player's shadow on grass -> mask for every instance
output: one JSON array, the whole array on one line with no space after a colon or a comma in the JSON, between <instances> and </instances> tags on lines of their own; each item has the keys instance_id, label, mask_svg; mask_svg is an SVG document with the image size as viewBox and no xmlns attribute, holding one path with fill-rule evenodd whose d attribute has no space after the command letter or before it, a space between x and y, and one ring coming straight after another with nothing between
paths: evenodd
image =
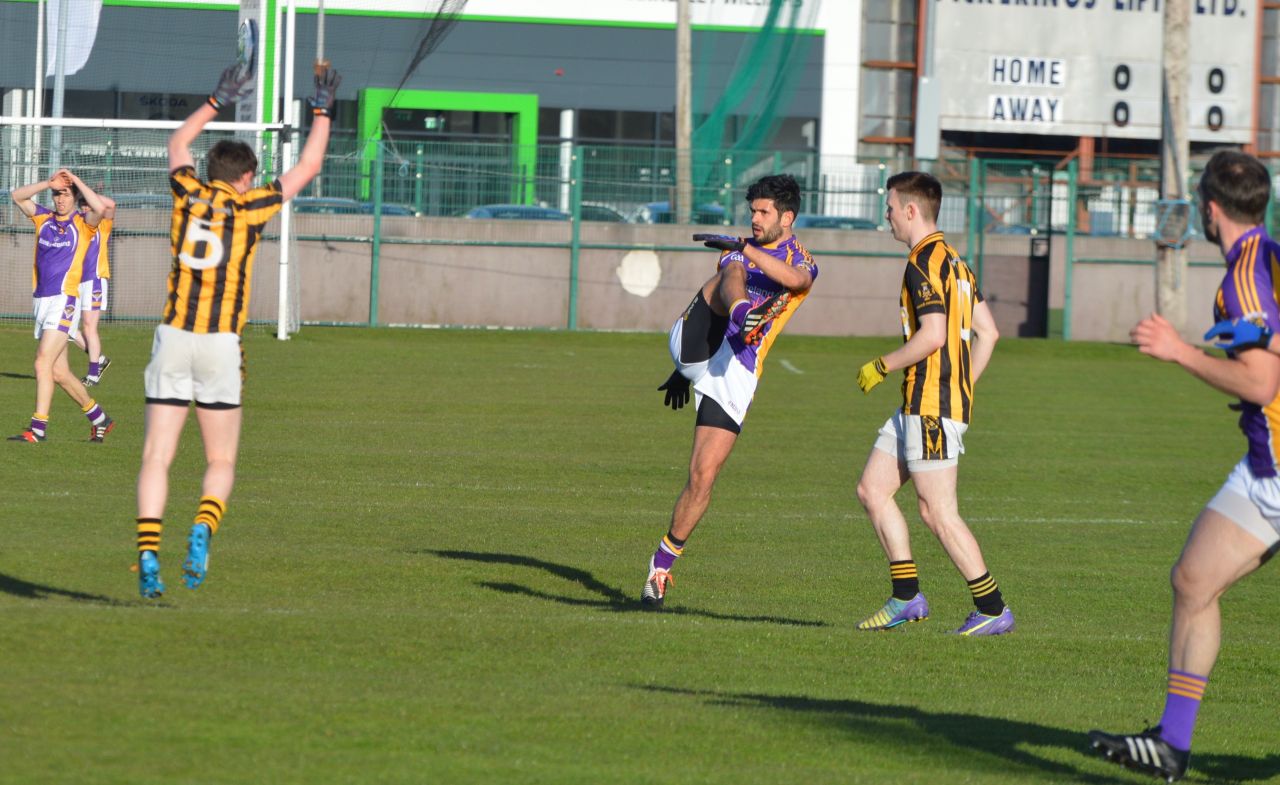
<instances>
[{"instance_id":1,"label":"player's shadow on grass","mask_svg":"<svg viewBox=\"0 0 1280 785\"><path fill-rule=\"evenodd\" d=\"M907 706L885 705L853 700L821 699L802 696L696 690L650 685L635 685L640 689L666 695L699 698L710 704L735 708L753 708L789 713L825 723L876 747L930 750L930 756L945 760L946 767L995 770L1007 777L1014 772L1010 765L1057 775L1076 783L1111 783L1134 779L1117 768L1114 776L1040 756L1036 748L1060 748L1086 756L1093 755L1088 746L1086 729L1064 729L1028 722L965 713L931 712ZM1280 773L1280 754L1273 753L1261 758L1193 752L1188 780L1237 783L1266 780ZM950 745L950 749L940 746L939 741Z\"/></svg>"},{"instance_id":2,"label":"player's shadow on grass","mask_svg":"<svg viewBox=\"0 0 1280 785\"><path fill-rule=\"evenodd\" d=\"M0 372L0 378L5 378L23 380L34 380L36 377L30 374L23 374L8 372Z\"/></svg>"},{"instance_id":3,"label":"player's shadow on grass","mask_svg":"<svg viewBox=\"0 0 1280 785\"><path fill-rule=\"evenodd\" d=\"M481 581L479 585L500 592L546 600L568 605L620 612L635 612L644 610L637 598L598 580L588 571L531 557L513 554L439 550L415 551L444 558L534 568L576 584L596 595L598 599L561 596L511 582ZM662 613L673 615L687 615L726 621L755 622L810 627L825 627L825 622L764 615L750 616L720 613L681 606L667 609Z\"/></svg>"},{"instance_id":4,"label":"player's shadow on grass","mask_svg":"<svg viewBox=\"0 0 1280 785\"><path fill-rule=\"evenodd\" d=\"M32 599L41 600L55 598L62 598L82 602L116 606L122 606L127 604L106 596L64 589L30 582L8 575L0 574L0 592L23 599Z\"/></svg>"}]
</instances>

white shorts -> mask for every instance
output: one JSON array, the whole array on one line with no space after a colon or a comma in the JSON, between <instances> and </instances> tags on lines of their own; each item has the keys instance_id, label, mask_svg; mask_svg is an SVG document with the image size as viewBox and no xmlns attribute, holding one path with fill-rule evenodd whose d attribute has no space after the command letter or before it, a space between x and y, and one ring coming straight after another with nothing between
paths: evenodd
<instances>
[{"instance_id":1,"label":"white shorts","mask_svg":"<svg viewBox=\"0 0 1280 785\"><path fill-rule=\"evenodd\" d=\"M108 297L109 279L95 278L82 281L79 286L79 298L81 311L106 311L108 306Z\"/></svg>"},{"instance_id":2,"label":"white shorts","mask_svg":"<svg viewBox=\"0 0 1280 785\"><path fill-rule=\"evenodd\" d=\"M905 415L900 408L886 422L879 432L874 447L883 451L905 462L909 471L913 472L934 470L957 465L959 455L964 452L963 437L968 425L946 418Z\"/></svg>"},{"instance_id":3,"label":"white shorts","mask_svg":"<svg viewBox=\"0 0 1280 785\"><path fill-rule=\"evenodd\" d=\"M60 294L52 296L32 299L35 319L34 337L39 341L45 331L54 330L64 332L70 340L76 338L80 317L80 313L76 297Z\"/></svg>"},{"instance_id":4,"label":"white shorts","mask_svg":"<svg viewBox=\"0 0 1280 785\"><path fill-rule=\"evenodd\" d=\"M1256 478L1250 468L1246 455L1233 469L1217 494L1206 504L1206 508L1211 509L1223 515L1260 540L1269 548L1280 542L1280 477Z\"/></svg>"},{"instance_id":5,"label":"white shorts","mask_svg":"<svg viewBox=\"0 0 1280 785\"><path fill-rule=\"evenodd\" d=\"M147 402L183 405L193 402L206 408L235 408L241 405L242 371L243 359L239 336L234 333L198 334L162 324L155 329L151 359L144 372L144 389Z\"/></svg>"},{"instance_id":6,"label":"white shorts","mask_svg":"<svg viewBox=\"0 0 1280 785\"><path fill-rule=\"evenodd\" d=\"M669 348L673 361L680 373L692 382L695 393L695 409L700 404L703 396L709 397L717 402L736 424L741 425L751 404L758 381L756 375L745 367L736 357L728 340L724 341L714 355L708 360L695 363L685 363L680 361L680 351L684 318L676 320L669 334Z\"/></svg>"}]
</instances>

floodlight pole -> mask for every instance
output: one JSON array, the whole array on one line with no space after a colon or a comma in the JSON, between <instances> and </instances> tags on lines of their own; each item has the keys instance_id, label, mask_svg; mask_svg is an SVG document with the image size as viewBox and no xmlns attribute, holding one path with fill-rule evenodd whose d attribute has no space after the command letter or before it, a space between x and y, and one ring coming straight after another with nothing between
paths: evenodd
<instances>
[{"instance_id":1,"label":"floodlight pole","mask_svg":"<svg viewBox=\"0 0 1280 785\"><path fill-rule=\"evenodd\" d=\"M677 223L686 224L691 222L693 197L692 176L692 136L691 39L690 0L677 0L676 53L676 190L673 214Z\"/></svg>"},{"instance_id":2,"label":"floodlight pole","mask_svg":"<svg viewBox=\"0 0 1280 785\"><path fill-rule=\"evenodd\" d=\"M61 0L59 4L57 26L57 41L55 53L55 76L52 111L51 117L62 118L64 111L66 57L66 46L69 0ZM60 157L62 137L62 130L60 126L54 126L51 133L50 170L51 175L60 168Z\"/></svg>"},{"instance_id":3,"label":"floodlight pole","mask_svg":"<svg viewBox=\"0 0 1280 785\"><path fill-rule=\"evenodd\" d=\"M1185 199L1189 173L1188 104L1187 100L1190 35L1190 0L1166 0L1163 17L1163 130L1161 142L1161 195L1163 199ZM1156 264L1156 310L1181 332L1186 326L1187 252L1185 247L1176 248L1157 245Z\"/></svg>"}]
</instances>

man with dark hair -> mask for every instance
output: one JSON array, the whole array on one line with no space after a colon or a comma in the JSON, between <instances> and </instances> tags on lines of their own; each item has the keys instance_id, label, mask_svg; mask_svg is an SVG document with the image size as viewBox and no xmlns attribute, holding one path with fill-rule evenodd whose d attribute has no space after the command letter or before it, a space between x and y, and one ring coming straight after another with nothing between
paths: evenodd
<instances>
[{"instance_id":1,"label":"man with dark hair","mask_svg":"<svg viewBox=\"0 0 1280 785\"><path fill-rule=\"evenodd\" d=\"M1261 566L1280 548L1280 363L1279 357L1231 333L1233 324L1259 324L1272 334L1280 328L1280 312L1271 271L1280 260L1280 246L1268 236L1263 220L1270 193L1270 177L1264 164L1242 152L1217 152L1207 164L1197 189L1205 239L1220 246L1227 268L1215 298L1214 317L1217 323L1204 338L1226 337L1227 357L1212 356L1183 341L1172 324L1154 313L1134 327L1130 335L1142 353L1176 364L1213 388L1239 398L1239 425L1247 441L1247 452L1229 474L1223 486L1198 515L1170 577L1173 595L1165 706L1159 724L1135 734L1088 733L1092 746L1112 761L1171 780L1182 778L1188 768L1193 725L1221 644L1220 598L1229 588Z\"/></svg>"},{"instance_id":2,"label":"man with dark hair","mask_svg":"<svg viewBox=\"0 0 1280 785\"><path fill-rule=\"evenodd\" d=\"M190 145L223 106L239 98L254 75L233 66L224 72L213 94L170 137L168 151L174 204L172 217L173 259L162 322L156 329L151 359L144 373L146 422L141 469L138 476L137 537L140 594L146 598L160 597L165 588L159 574L158 552L168 491L168 474L191 403L195 404L206 460L202 491L183 567L185 585L194 590L206 579L210 538L218 531L233 484L240 432L243 361L240 334L247 318L254 257L265 223L320 172L329 136L332 109L341 77L330 68L317 71L315 97L309 100L315 119L297 165L266 186L252 187L258 160L251 147L239 140L215 143L208 156L208 182L197 179Z\"/></svg>"},{"instance_id":3,"label":"man with dark hair","mask_svg":"<svg viewBox=\"0 0 1280 785\"><path fill-rule=\"evenodd\" d=\"M689 399L692 384L697 414L688 480L675 504L668 531L652 555L641 598L646 608L661 609L675 560L682 555L685 544L707 509L715 480L735 444L762 371L762 363L772 343L806 296L818 272L816 263L791 232L800 203L799 185L789 174L763 177L748 189L753 235L750 239L698 233L693 238L721 252L716 273L703 286L669 332L669 349L676 368L659 390L665 392L665 404L678 411Z\"/></svg>"},{"instance_id":4,"label":"man with dark hair","mask_svg":"<svg viewBox=\"0 0 1280 785\"><path fill-rule=\"evenodd\" d=\"M1014 619L987 567L975 538L959 514L956 493L959 455L964 451L962 438L970 422L974 387L992 356L998 335L994 319L969 268L936 227L943 191L938 180L925 172L903 172L888 179L886 216L895 239L910 248L901 291L903 346L862 366L857 383L867 394L893 370L904 370L903 404L881 428L856 489L889 561L892 594L882 608L856 625L859 630L884 630L928 618L929 606L919 587L918 571L911 552L907 522L893 498L909 478L916 489L922 522L933 532L968 585L976 608L954 633L965 636L1000 635L1014 630Z\"/></svg>"},{"instance_id":5,"label":"man with dark hair","mask_svg":"<svg viewBox=\"0 0 1280 785\"><path fill-rule=\"evenodd\" d=\"M68 341L76 336L80 317L79 290L85 259L106 207L102 199L69 170L61 169L49 180L22 186L12 192L11 197L21 212L33 221L36 234L33 301L37 346L34 366L36 378L36 409L31 418L29 428L8 440L39 444L45 441L55 387L60 387L80 406L91 426L90 441L102 443L115 424L90 395L81 381L71 372L67 357ZM33 196L47 188L52 191L53 210L37 205ZM82 215L76 208L79 197L85 200L89 210Z\"/></svg>"}]
</instances>

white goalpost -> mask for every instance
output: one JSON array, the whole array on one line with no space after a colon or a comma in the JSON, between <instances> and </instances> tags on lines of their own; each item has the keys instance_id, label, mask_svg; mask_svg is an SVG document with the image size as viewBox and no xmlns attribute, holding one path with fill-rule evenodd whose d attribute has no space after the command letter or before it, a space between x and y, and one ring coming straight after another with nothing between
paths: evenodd
<instances>
[{"instance_id":1,"label":"white goalpost","mask_svg":"<svg viewBox=\"0 0 1280 785\"><path fill-rule=\"evenodd\" d=\"M0 246L12 249L11 257L29 262L0 265L0 321L30 322L30 261L34 240L33 225L9 199L9 192L25 184L43 181L53 174L55 164L72 170L92 188L117 201L117 213L108 247L112 279L109 320L155 322L161 317L172 260L170 233L172 198L168 182L167 138L182 121L117 120L0 116ZM279 217L268 224L257 253L249 309L250 329L269 329L282 340L298 330L301 323L296 249L291 204L287 201ZM258 183L268 183L292 165L294 131L282 123L211 122L191 147L199 176L204 177L204 159L209 148L220 139L236 138L253 146L261 164ZM36 201L51 208L47 191L36 196ZM52 145L53 129L60 131L57 149ZM272 265L278 267L278 276L265 274Z\"/></svg>"}]
</instances>

